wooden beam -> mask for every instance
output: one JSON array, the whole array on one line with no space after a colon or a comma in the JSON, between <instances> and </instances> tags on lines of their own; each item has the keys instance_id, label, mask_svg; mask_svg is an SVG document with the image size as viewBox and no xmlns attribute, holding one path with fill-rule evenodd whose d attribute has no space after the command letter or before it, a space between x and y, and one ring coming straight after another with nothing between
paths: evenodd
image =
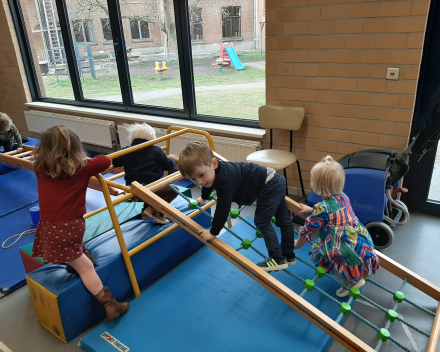
<instances>
[{"instance_id":1,"label":"wooden beam","mask_svg":"<svg viewBox=\"0 0 440 352\"><path fill-rule=\"evenodd\" d=\"M204 228L162 199L145 187L136 182L131 185L132 192L141 199L170 218L195 237L204 243L260 284L278 297L300 314L320 328L351 351L367 351L372 352L374 350L362 341L312 305L260 268L218 238L216 238L209 242L204 242L198 234L198 231Z\"/></svg>"},{"instance_id":2,"label":"wooden beam","mask_svg":"<svg viewBox=\"0 0 440 352\"><path fill-rule=\"evenodd\" d=\"M437 352L437 348L439 343L440 335L440 303L437 308L436 315L431 331L431 335L429 339L427 347L426 352Z\"/></svg>"},{"instance_id":3,"label":"wooden beam","mask_svg":"<svg viewBox=\"0 0 440 352\"><path fill-rule=\"evenodd\" d=\"M31 171L33 171L33 164L31 161L18 158L12 156L6 155L3 153L4 154L0 154L0 162L9 165L24 169Z\"/></svg>"},{"instance_id":4,"label":"wooden beam","mask_svg":"<svg viewBox=\"0 0 440 352\"><path fill-rule=\"evenodd\" d=\"M380 265L383 268L387 270L391 273L402 279L408 278L408 283L423 292L437 301L440 301L440 288L431 283L390 258L378 251L374 251L379 259Z\"/></svg>"},{"instance_id":5,"label":"wooden beam","mask_svg":"<svg viewBox=\"0 0 440 352\"><path fill-rule=\"evenodd\" d=\"M102 192L102 188L99 182L99 181L91 179L90 179L88 184L88 188L94 189ZM109 193L113 196L118 196L123 193L125 192L123 191L115 188L109 185L107 185L109 190Z\"/></svg>"}]
</instances>

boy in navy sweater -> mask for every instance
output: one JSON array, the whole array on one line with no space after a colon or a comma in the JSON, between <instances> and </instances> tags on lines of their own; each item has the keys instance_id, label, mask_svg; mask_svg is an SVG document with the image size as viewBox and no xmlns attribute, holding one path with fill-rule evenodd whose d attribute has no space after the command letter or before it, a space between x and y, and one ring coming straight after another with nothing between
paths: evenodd
<instances>
[{"instance_id":1,"label":"boy in navy sweater","mask_svg":"<svg viewBox=\"0 0 440 352\"><path fill-rule=\"evenodd\" d=\"M200 204L204 204L213 190L217 191L217 205L212 224L211 230L203 230L198 233L204 240L209 241L218 236L229 215L232 202L236 202L239 206L250 204L257 198L257 205L254 221L258 231L262 233L269 255L265 260L256 264L266 271L281 270L296 264L294 251L294 230L285 199L285 178L273 169L250 163L218 161L209 147L202 142L194 142L189 144L184 148L179 157L179 169L183 176L192 180L202 188L201 197L196 201ZM281 230L281 246L271 223L272 216L276 216L276 224Z\"/></svg>"}]
</instances>

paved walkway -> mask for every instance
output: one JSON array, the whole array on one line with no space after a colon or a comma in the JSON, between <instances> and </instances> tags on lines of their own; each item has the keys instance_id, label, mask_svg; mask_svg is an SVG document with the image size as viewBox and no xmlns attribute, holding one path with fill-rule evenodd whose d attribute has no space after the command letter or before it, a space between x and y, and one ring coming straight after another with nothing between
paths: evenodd
<instances>
[{"instance_id":1,"label":"paved walkway","mask_svg":"<svg viewBox=\"0 0 440 352\"><path fill-rule=\"evenodd\" d=\"M203 92L207 92L227 90L252 89L265 88L265 80L260 82L226 85L210 86L196 87L195 89L196 93ZM135 103L140 101L151 100L177 95L181 95L181 88L173 88L169 89L134 93L133 94L133 98ZM122 98L121 95L113 95L111 96L97 97L97 99L102 100L116 102L122 102Z\"/></svg>"}]
</instances>

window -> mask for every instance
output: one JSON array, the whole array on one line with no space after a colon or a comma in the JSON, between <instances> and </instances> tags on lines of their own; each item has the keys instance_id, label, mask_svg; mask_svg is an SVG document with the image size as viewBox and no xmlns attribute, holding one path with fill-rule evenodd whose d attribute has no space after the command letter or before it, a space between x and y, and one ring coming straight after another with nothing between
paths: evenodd
<instances>
[{"instance_id":1,"label":"window","mask_svg":"<svg viewBox=\"0 0 440 352\"><path fill-rule=\"evenodd\" d=\"M198 40L203 39L203 34L202 13L202 9L200 8L194 8L190 9L190 28L191 40Z\"/></svg>"},{"instance_id":2,"label":"window","mask_svg":"<svg viewBox=\"0 0 440 352\"><path fill-rule=\"evenodd\" d=\"M150 39L149 25L148 22L136 20L130 20L130 25L132 38L133 40L142 39Z\"/></svg>"},{"instance_id":3,"label":"window","mask_svg":"<svg viewBox=\"0 0 440 352\"><path fill-rule=\"evenodd\" d=\"M109 18L101 18L101 22L103 33L104 42L111 42L113 41L111 29L110 22Z\"/></svg>"},{"instance_id":4,"label":"window","mask_svg":"<svg viewBox=\"0 0 440 352\"><path fill-rule=\"evenodd\" d=\"M255 33L255 26L241 27L241 13L248 14L264 11L265 0L243 1L241 6L221 6L219 1L215 7L205 0L167 1L155 1L147 0L107 2L113 5L106 7L106 1L96 1L56 0L57 6L51 7L45 16L31 16L25 21L26 13L38 13L37 7L43 0L7 0L11 5L17 33L33 100L37 101L135 113L141 118L148 115L225 124L258 127L258 108L266 103L265 72L264 58L256 40L260 32ZM223 52L218 44L223 35L225 44ZM45 18L52 18L58 25L54 28ZM234 37L241 38L231 45ZM42 28L39 32L31 32L36 28ZM174 8L174 3L180 3L179 7Z\"/></svg>"},{"instance_id":5,"label":"window","mask_svg":"<svg viewBox=\"0 0 440 352\"><path fill-rule=\"evenodd\" d=\"M240 12L241 7L235 6L229 6L227 7L223 7L222 10L223 21L222 25L223 29L223 38L234 37L241 37L241 10Z\"/></svg>"},{"instance_id":6,"label":"window","mask_svg":"<svg viewBox=\"0 0 440 352\"><path fill-rule=\"evenodd\" d=\"M95 37L93 29L93 23L91 19L87 19L85 20L76 20L72 21L72 26L76 42L81 43L87 42L90 43L95 43Z\"/></svg>"}]
</instances>

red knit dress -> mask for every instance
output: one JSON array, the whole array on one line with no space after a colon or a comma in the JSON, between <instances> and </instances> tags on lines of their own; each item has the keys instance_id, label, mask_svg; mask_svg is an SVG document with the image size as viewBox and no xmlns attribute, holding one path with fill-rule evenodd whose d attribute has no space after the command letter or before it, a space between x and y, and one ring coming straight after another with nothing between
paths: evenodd
<instances>
[{"instance_id":1,"label":"red knit dress","mask_svg":"<svg viewBox=\"0 0 440 352\"><path fill-rule=\"evenodd\" d=\"M83 238L85 231L85 221L82 216L86 213L86 193L88 184L90 177L99 173L107 169L111 164L111 159L103 154L92 159L88 159L85 167L77 171L74 176L62 176L54 179L48 175L43 171L37 176L38 185L40 212L40 222L36 230L32 254L33 257L43 257L44 261L52 263L60 263L69 262L81 256L83 252Z\"/></svg>"}]
</instances>

